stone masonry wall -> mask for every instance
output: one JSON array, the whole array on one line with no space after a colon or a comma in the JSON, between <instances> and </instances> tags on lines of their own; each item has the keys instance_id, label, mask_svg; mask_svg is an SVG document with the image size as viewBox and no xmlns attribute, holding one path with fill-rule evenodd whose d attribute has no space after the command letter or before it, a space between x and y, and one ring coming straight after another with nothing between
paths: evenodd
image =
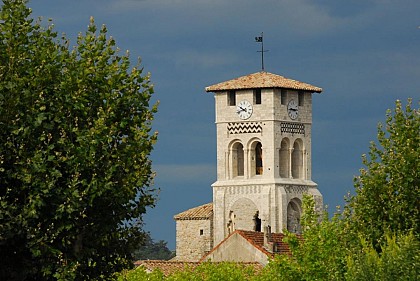
<instances>
[{"instance_id":1,"label":"stone masonry wall","mask_svg":"<svg viewBox=\"0 0 420 281\"><path fill-rule=\"evenodd\" d=\"M198 261L207 253L213 248L213 219L198 219L194 220L176 220L176 260L183 261Z\"/></svg>"}]
</instances>

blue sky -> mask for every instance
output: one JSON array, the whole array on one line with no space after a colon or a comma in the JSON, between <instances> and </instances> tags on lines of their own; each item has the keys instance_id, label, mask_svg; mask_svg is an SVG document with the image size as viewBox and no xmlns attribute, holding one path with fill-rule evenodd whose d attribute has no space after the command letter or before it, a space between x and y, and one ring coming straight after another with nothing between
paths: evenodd
<instances>
[{"instance_id":1,"label":"blue sky","mask_svg":"<svg viewBox=\"0 0 420 281\"><path fill-rule=\"evenodd\" d=\"M43 0L33 0L27 5L33 9L33 17L52 18L56 31L66 33L74 46L77 33L86 31L90 16L94 17L97 25L105 24L122 51L129 50L134 64L139 56L145 71L150 72L156 93L154 99L161 101L153 128L159 132L159 140L151 157L156 171L155 187L160 189L158 205L145 215L146 228L155 240L166 240L171 249L175 249L175 223L172 215L212 200L211 184L216 180L216 134L214 120L214 99L212 94L204 91L205 87L216 83L259 71L261 67L259 50L261 46L253 40L264 31L265 63L265 70L324 88L322 94L314 94L312 143L313 159L313 180L317 182L330 211L334 211L336 205L343 205L343 197L353 190L353 178L361 167L361 154L369 152L369 142L376 139L377 123L384 122L386 109L393 108L396 99L404 101L411 96L418 104L420 92L420 0L313 0Z\"/></svg>"}]
</instances>

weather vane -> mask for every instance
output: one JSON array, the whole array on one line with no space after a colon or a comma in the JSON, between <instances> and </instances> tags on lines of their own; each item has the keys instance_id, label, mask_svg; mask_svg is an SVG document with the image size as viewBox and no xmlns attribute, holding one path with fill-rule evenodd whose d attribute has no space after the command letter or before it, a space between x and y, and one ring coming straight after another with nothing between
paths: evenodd
<instances>
[{"instance_id":1,"label":"weather vane","mask_svg":"<svg viewBox=\"0 0 420 281\"><path fill-rule=\"evenodd\" d=\"M262 71L264 71L264 52L268 52L270 50L264 50L263 39L263 32L261 32L261 36L259 36L255 37L255 42L261 43L261 51L256 51L261 53L261 59Z\"/></svg>"}]
</instances>

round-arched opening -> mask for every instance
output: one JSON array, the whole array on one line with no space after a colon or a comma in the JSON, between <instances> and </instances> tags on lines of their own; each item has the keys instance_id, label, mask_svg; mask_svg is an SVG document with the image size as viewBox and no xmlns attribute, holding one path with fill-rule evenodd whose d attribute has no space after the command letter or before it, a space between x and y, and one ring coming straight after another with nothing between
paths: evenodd
<instances>
[{"instance_id":1,"label":"round-arched opening","mask_svg":"<svg viewBox=\"0 0 420 281\"><path fill-rule=\"evenodd\" d=\"M302 143L300 139L296 139L293 146L292 159L292 177L298 179L304 178L303 177L303 147Z\"/></svg>"},{"instance_id":2,"label":"round-arched opening","mask_svg":"<svg viewBox=\"0 0 420 281\"><path fill-rule=\"evenodd\" d=\"M259 140L255 140L251 143L250 148L250 160L249 158L251 176L260 175L264 174L263 173L263 154L262 145L260 141Z\"/></svg>"},{"instance_id":3,"label":"round-arched opening","mask_svg":"<svg viewBox=\"0 0 420 281\"><path fill-rule=\"evenodd\" d=\"M259 211L255 203L251 199L245 198L239 198L231 205L229 210L228 225L227 223L228 229L228 233L233 231L237 229L252 231L261 231L261 219L259 215Z\"/></svg>"},{"instance_id":4,"label":"round-arched opening","mask_svg":"<svg viewBox=\"0 0 420 281\"><path fill-rule=\"evenodd\" d=\"M256 169L255 171L256 175L262 175L263 173L263 161L262 144L259 142L258 142L255 147L256 164L255 162Z\"/></svg>"},{"instance_id":5,"label":"round-arched opening","mask_svg":"<svg viewBox=\"0 0 420 281\"><path fill-rule=\"evenodd\" d=\"M244 151L242 143L238 142L237 142L235 143L234 143L231 150L232 154L232 176L235 177L240 176L244 176Z\"/></svg>"},{"instance_id":6,"label":"round-arched opening","mask_svg":"<svg viewBox=\"0 0 420 281\"><path fill-rule=\"evenodd\" d=\"M289 203L287 207L287 229L289 232L296 233L301 233L301 226L300 222L301 216L301 203L300 199L296 198L293 198Z\"/></svg>"},{"instance_id":7,"label":"round-arched opening","mask_svg":"<svg viewBox=\"0 0 420 281\"><path fill-rule=\"evenodd\" d=\"M289 152L289 141L287 138L283 138L285 139L282 139L280 148L279 153L279 174L281 178L289 178L289 169L290 169L289 165L290 161Z\"/></svg>"}]
</instances>

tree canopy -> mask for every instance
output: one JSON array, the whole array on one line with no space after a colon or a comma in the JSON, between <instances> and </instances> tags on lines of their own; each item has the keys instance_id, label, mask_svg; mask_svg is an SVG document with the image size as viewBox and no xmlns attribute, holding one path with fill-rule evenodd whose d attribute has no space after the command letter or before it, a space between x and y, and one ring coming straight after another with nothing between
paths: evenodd
<instances>
[{"instance_id":1,"label":"tree canopy","mask_svg":"<svg viewBox=\"0 0 420 281\"><path fill-rule=\"evenodd\" d=\"M76 47L70 49L68 40L64 35L59 39L51 23L43 27L40 20L36 21L30 18L31 12L25 0L3 0L0 12L0 252L2 257L0 265L0 279L8 280L33 279L54 279L73 280L107 279L112 273L131 265L131 252L137 248L142 239L141 218L148 206L153 206L155 202L155 193L152 186L153 174L149 157L157 136L151 130L151 123L157 107L150 104L153 88L148 74L144 74L139 62L135 67L131 67L128 53L121 56L114 40L108 36L106 27L97 28L92 17L86 33L78 35Z\"/></svg>"},{"instance_id":2,"label":"tree canopy","mask_svg":"<svg viewBox=\"0 0 420 281\"><path fill-rule=\"evenodd\" d=\"M406 233L411 231L418 236L420 232L420 110L412 108L412 100L410 99L404 109L401 101L396 101L395 109L386 111L386 125L378 124L378 142L371 142L369 155L362 155L363 164L367 167L360 170L360 176L355 178L356 195L352 197L349 203L351 224L354 230L360 233L371 243L378 246L383 242L387 234L394 233Z\"/></svg>"},{"instance_id":3,"label":"tree canopy","mask_svg":"<svg viewBox=\"0 0 420 281\"><path fill-rule=\"evenodd\" d=\"M143 245L138 249L134 252L134 256L135 260L168 260L172 259L175 255L174 251L169 250L167 246L167 242L160 240L156 242L153 240L149 233L145 233L145 237Z\"/></svg>"}]
</instances>

